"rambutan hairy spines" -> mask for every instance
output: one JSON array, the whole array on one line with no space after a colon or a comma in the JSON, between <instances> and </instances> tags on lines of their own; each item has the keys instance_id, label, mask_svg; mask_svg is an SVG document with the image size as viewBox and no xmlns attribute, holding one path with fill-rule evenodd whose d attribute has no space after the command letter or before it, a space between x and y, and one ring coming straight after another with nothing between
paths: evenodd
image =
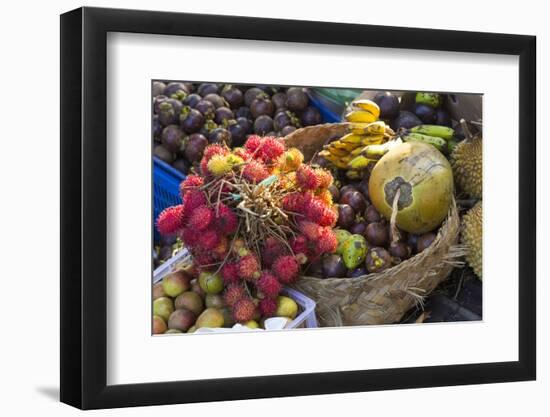
<instances>
[{"instance_id":1,"label":"rambutan hairy spines","mask_svg":"<svg viewBox=\"0 0 550 417\"><path fill-rule=\"evenodd\" d=\"M302 193L297 192L293 192L286 195L282 200L282 206L283 210L294 213L303 213L304 209L304 197Z\"/></svg>"},{"instance_id":2,"label":"rambutan hairy spines","mask_svg":"<svg viewBox=\"0 0 550 417\"><path fill-rule=\"evenodd\" d=\"M221 273L223 280L225 284L234 284L239 282L240 281L239 272L239 268L237 264L235 263L225 263L221 269Z\"/></svg>"},{"instance_id":3,"label":"rambutan hairy spines","mask_svg":"<svg viewBox=\"0 0 550 417\"><path fill-rule=\"evenodd\" d=\"M307 207L306 215L307 219L318 224L322 226L329 226L334 225L337 220L337 215L335 211L331 208L326 205L324 201L317 197L314 197L310 202Z\"/></svg>"},{"instance_id":4,"label":"rambutan hairy spines","mask_svg":"<svg viewBox=\"0 0 550 417\"><path fill-rule=\"evenodd\" d=\"M200 206L195 209L191 214L189 218L188 225L192 228L201 231L207 228L211 225L214 215L214 211L210 208L206 206Z\"/></svg>"},{"instance_id":5,"label":"rambutan hairy spines","mask_svg":"<svg viewBox=\"0 0 550 417\"><path fill-rule=\"evenodd\" d=\"M203 251L199 251L201 252L195 253L193 254L194 260L199 269L208 269L211 265L215 263L215 259L210 255L210 253Z\"/></svg>"},{"instance_id":6,"label":"rambutan hairy spines","mask_svg":"<svg viewBox=\"0 0 550 417\"><path fill-rule=\"evenodd\" d=\"M223 297L226 304L231 307L239 300L244 298L248 295L246 291L242 284L232 284L225 289Z\"/></svg>"},{"instance_id":7,"label":"rambutan hairy spines","mask_svg":"<svg viewBox=\"0 0 550 417\"><path fill-rule=\"evenodd\" d=\"M240 147L236 148L234 148L232 152L237 156L241 158L245 161L250 161L248 160L252 159L252 155L247 149Z\"/></svg>"},{"instance_id":8,"label":"rambutan hairy spines","mask_svg":"<svg viewBox=\"0 0 550 417\"><path fill-rule=\"evenodd\" d=\"M211 144L206 147L203 153L203 160L209 161L214 155L219 155L224 156L229 154L230 153L229 149L225 147L218 144Z\"/></svg>"},{"instance_id":9,"label":"rambutan hairy spines","mask_svg":"<svg viewBox=\"0 0 550 417\"><path fill-rule=\"evenodd\" d=\"M233 234L237 230L238 226L238 217L229 207L222 203L220 203L215 210L216 211L217 209L216 224L218 228L222 234L227 235Z\"/></svg>"},{"instance_id":10,"label":"rambutan hairy spines","mask_svg":"<svg viewBox=\"0 0 550 417\"><path fill-rule=\"evenodd\" d=\"M298 278L299 268L299 264L294 256L282 256L275 261L272 267L273 272L277 277L282 284L289 284L293 282Z\"/></svg>"},{"instance_id":11,"label":"rambutan hairy spines","mask_svg":"<svg viewBox=\"0 0 550 417\"><path fill-rule=\"evenodd\" d=\"M281 292L282 286L275 275L268 271L263 271L260 277L256 283L256 288L260 291L267 297L271 297L271 298L275 297Z\"/></svg>"},{"instance_id":12,"label":"rambutan hairy spines","mask_svg":"<svg viewBox=\"0 0 550 417\"><path fill-rule=\"evenodd\" d=\"M240 258L238 262L239 274L240 277L246 280L254 280L259 278L261 274L260 269L260 265L256 256L252 254L248 254Z\"/></svg>"},{"instance_id":13,"label":"rambutan hairy spines","mask_svg":"<svg viewBox=\"0 0 550 417\"><path fill-rule=\"evenodd\" d=\"M187 247L194 247L197 245L199 236L196 231L191 228L187 227L184 227L181 232L180 237Z\"/></svg>"},{"instance_id":14,"label":"rambutan hairy spines","mask_svg":"<svg viewBox=\"0 0 550 417\"><path fill-rule=\"evenodd\" d=\"M183 225L183 217L184 205L177 205L175 206L169 207L162 211L159 215L156 222L156 227L160 234L165 235L171 235L176 233Z\"/></svg>"},{"instance_id":15,"label":"rambutan hairy spines","mask_svg":"<svg viewBox=\"0 0 550 417\"><path fill-rule=\"evenodd\" d=\"M257 308L256 310L256 305L250 297L246 297L238 300L234 303L232 310L232 314L235 321L240 322L245 322L253 319L256 314Z\"/></svg>"},{"instance_id":16,"label":"rambutan hairy spines","mask_svg":"<svg viewBox=\"0 0 550 417\"><path fill-rule=\"evenodd\" d=\"M281 140L274 137L264 137L261 143L260 148L258 152L260 158L265 162L270 164L275 162L285 151L285 147Z\"/></svg>"},{"instance_id":17,"label":"rambutan hairy spines","mask_svg":"<svg viewBox=\"0 0 550 417\"><path fill-rule=\"evenodd\" d=\"M184 216L188 218L193 213L196 208L206 205L207 201L206 196L203 191L196 189L188 190L185 194L183 199L184 209Z\"/></svg>"},{"instance_id":18,"label":"rambutan hairy spines","mask_svg":"<svg viewBox=\"0 0 550 417\"><path fill-rule=\"evenodd\" d=\"M232 164L228 160L226 156L220 155L215 155L208 161L207 166L208 172L217 177L220 177L228 173L232 170Z\"/></svg>"},{"instance_id":19,"label":"rambutan hairy spines","mask_svg":"<svg viewBox=\"0 0 550 417\"><path fill-rule=\"evenodd\" d=\"M338 245L338 242L336 236L331 228L327 227L322 230L320 238L317 243L318 251L322 253L331 253L335 252Z\"/></svg>"},{"instance_id":20,"label":"rambutan hairy spines","mask_svg":"<svg viewBox=\"0 0 550 417\"><path fill-rule=\"evenodd\" d=\"M261 258L263 266L269 268L275 260L280 256L287 254L288 252L287 248L279 241L273 237L268 237L265 241L262 248L261 253Z\"/></svg>"},{"instance_id":21,"label":"rambutan hairy spines","mask_svg":"<svg viewBox=\"0 0 550 417\"><path fill-rule=\"evenodd\" d=\"M314 170L314 171L317 177L319 185L318 184L319 188L327 189L333 182L333 178L332 175L329 171L322 168L318 168Z\"/></svg>"},{"instance_id":22,"label":"rambutan hairy spines","mask_svg":"<svg viewBox=\"0 0 550 417\"><path fill-rule=\"evenodd\" d=\"M254 154L260 147L262 143L262 139L260 136L256 135L250 135L244 145L244 148L249 152L255 156Z\"/></svg>"},{"instance_id":23,"label":"rambutan hairy spines","mask_svg":"<svg viewBox=\"0 0 550 417\"><path fill-rule=\"evenodd\" d=\"M264 317L271 317L276 313L277 309L277 303L275 299L271 298L265 298L259 301L258 307L260 314Z\"/></svg>"},{"instance_id":24,"label":"rambutan hairy spines","mask_svg":"<svg viewBox=\"0 0 550 417\"><path fill-rule=\"evenodd\" d=\"M307 238L303 235L298 235L290 240L289 244L290 244L292 251L295 255L302 254L306 254L308 250L307 243Z\"/></svg>"},{"instance_id":25,"label":"rambutan hairy spines","mask_svg":"<svg viewBox=\"0 0 550 417\"><path fill-rule=\"evenodd\" d=\"M299 186L304 190L313 190L319 187L319 180L313 168L309 165L303 164L298 169L296 172L296 179Z\"/></svg>"},{"instance_id":26,"label":"rambutan hairy spines","mask_svg":"<svg viewBox=\"0 0 550 417\"><path fill-rule=\"evenodd\" d=\"M255 184L259 183L270 175L268 170L263 163L255 160L252 160L247 163L243 169L242 174L247 181Z\"/></svg>"},{"instance_id":27,"label":"rambutan hairy spines","mask_svg":"<svg viewBox=\"0 0 550 417\"><path fill-rule=\"evenodd\" d=\"M191 190L196 189L204 184L203 178L199 176L195 175L189 175L185 180L180 183L180 194L182 199L187 191Z\"/></svg>"},{"instance_id":28,"label":"rambutan hairy spines","mask_svg":"<svg viewBox=\"0 0 550 417\"><path fill-rule=\"evenodd\" d=\"M220 236L217 230L213 228L208 229L200 232L197 242L198 246L205 250L212 250L216 248L220 242Z\"/></svg>"},{"instance_id":29,"label":"rambutan hairy spines","mask_svg":"<svg viewBox=\"0 0 550 417\"><path fill-rule=\"evenodd\" d=\"M316 223L309 221L299 221L298 226L299 230L304 234L307 239L307 240L314 241L318 239L319 239L322 229L323 228Z\"/></svg>"}]
</instances>

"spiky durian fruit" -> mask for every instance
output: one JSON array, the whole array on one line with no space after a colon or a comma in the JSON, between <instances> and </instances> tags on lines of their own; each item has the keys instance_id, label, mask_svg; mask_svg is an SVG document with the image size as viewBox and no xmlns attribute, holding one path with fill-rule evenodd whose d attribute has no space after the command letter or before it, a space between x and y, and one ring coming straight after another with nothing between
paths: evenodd
<instances>
[{"instance_id":1,"label":"spiky durian fruit","mask_svg":"<svg viewBox=\"0 0 550 417\"><path fill-rule=\"evenodd\" d=\"M482 280L482 202L478 201L473 208L468 211L462 218L462 225L461 238L462 242L466 247L466 259L478 277Z\"/></svg>"},{"instance_id":2,"label":"spiky durian fruit","mask_svg":"<svg viewBox=\"0 0 550 417\"><path fill-rule=\"evenodd\" d=\"M459 143L454 149L451 155L451 163L456 182L460 187L463 190L473 198L482 198L482 140L481 136L472 137L468 130L464 121L463 127L466 137L466 139Z\"/></svg>"}]
</instances>

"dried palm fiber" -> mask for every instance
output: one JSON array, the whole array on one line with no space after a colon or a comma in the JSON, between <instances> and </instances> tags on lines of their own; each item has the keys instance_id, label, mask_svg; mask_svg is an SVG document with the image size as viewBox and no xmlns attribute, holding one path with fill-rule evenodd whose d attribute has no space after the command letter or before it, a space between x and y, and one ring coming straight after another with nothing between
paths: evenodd
<instances>
[{"instance_id":1,"label":"dried palm fiber","mask_svg":"<svg viewBox=\"0 0 550 417\"><path fill-rule=\"evenodd\" d=\"M295 288L315 300L317 304L316 311L320 324L325 326L387 324L399 322L407 311L416 305L422 305L424 298L446 278L454 267L462 265L461 258L464 254L464 248L458 244L460 221L456 205L453 200L448 216L438 231L437 236L432 245L420 253L397 265L382 272L370 274L356 278L320 278L303 276L294 284ZM312 158L332 137L347 134L347 123L319 125L296 130L285 138L286 146L301 149L306 161Z\"/></svg>"}]
</instances>

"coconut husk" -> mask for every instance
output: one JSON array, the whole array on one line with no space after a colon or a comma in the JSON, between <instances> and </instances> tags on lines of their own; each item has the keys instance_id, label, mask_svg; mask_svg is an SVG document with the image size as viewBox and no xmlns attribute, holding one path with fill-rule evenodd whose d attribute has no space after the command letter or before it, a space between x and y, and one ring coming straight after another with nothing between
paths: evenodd
<instances>
[{"instance_id":1,"label":"coconut husk","mask_svg":"<svg viewBox=\"0 0 550 417\"><path fill-rule=\"evenodd\" d=\"M397 265L384 271L355 278L328 278L322 279L303 275L293 286L314 300L317 304L316 311L321 326L389 324L399 322L407 311L416 305L422 306L424 298L440 284L450 273L454 267L463 265L461 259L464 254L464 248L458 244L460 222L456 204L453 199L447 218L440 228L432 245L420 253ZM285 138L286 146L299 148L304 154L306 161L313 157L332 136L345 134L347 130L347 123L318 125L297 130Z\"/></svg>"}]
</instances>

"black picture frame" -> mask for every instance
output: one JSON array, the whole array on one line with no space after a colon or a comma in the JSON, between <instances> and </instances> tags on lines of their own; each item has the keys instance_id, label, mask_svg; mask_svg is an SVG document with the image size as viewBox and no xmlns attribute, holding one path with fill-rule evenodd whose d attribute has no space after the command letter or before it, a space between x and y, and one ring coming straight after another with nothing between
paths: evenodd
<instances>
[{"instance_id":1,"label":"black picture frame","mask_svg":"<svg viewBox=\"0 0 550 417\"><path fill-rule=\"evenodd\" d=\"M61 354L61 401L79 408L86 409L337 393L532 380L536 378L536 71L536 38L532 36L287 20L96 8L85 7L61 15ZM268 376L107 386L106 240L107 187L106 98L107 94L106 41L108 32L121 32L295 42L516 55L519 60L519 168L519 361L507 362Z\"/></svg>"}]
</instances>

